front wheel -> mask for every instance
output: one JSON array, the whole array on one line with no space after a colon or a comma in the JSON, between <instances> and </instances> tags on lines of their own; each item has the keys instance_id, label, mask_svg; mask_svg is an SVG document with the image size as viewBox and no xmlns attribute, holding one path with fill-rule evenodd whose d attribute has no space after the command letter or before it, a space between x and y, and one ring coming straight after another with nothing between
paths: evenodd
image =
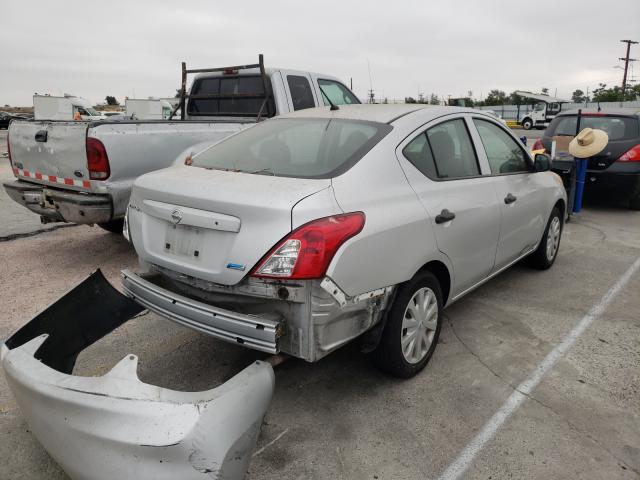
<instances>
[{"instance_id":1,"label":"front wheel","mask_svg":"<svg viewBox=\"0 0 640 480\"><path fill-rule=\"evenodd\" d=\"M562 214L560 208L556 206L552 211L542 238L538 247L528 258L528 262L532 267L543 270L551 267L555 261L559 248L563 225Z\"/></svg>"},{"instance_id":2,"label":"front wheel","mask_svg":"<svg viewBox=\"0 0 640 480\"><path fill-rule=\"evenodd\" d=\"M522 127L526 130L530 130L532 128L533 124L532 120L527 118L528 119L523 120L522 125L521 123Z\"/></svg>"},{"instance_id":3,"label":"front wheel","mask_svg":"<svg viewBox=\"0 0 640 480\"><path fill-rule=\"evenodd\" d=\"M440 285L435 276L429 272L424 272L417 275L411 280L400 286L395 299L388 313L387 323L384 328L379 345L372 353L372 358L377 367L394 376L402 378L410 378L420 372L426 365L432 356L437 344L442 324L442 295Z\"/></svg>"},{"instance_id":4,"label":"front wheel","mask_svg":"<svg viewBox=\"0 0 640 480\"><path fill-rule=\"evenodd\" d=\"M124 219L118 219L116 220L112 220L108 222L98 223L98 226L103 229L112 233L122 234L123 230Z\"/></svg>"}]
</instances>

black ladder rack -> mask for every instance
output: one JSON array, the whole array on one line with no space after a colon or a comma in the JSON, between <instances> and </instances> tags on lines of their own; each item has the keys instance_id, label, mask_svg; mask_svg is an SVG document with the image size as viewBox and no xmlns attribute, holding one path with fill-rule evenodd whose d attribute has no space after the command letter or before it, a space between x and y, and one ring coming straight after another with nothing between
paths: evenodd
<instances>
[{"instance_id":1,"label":"black ladder rack","mask_svg":"<svg viewBox=\"0 0 640 480\"><path fill-rule=\"evenodd\" d=\"M264 109L268 106L268 102L272 95L269 86L264 66L264 59L263 54L259 54L258 64L251 64L212 68L190 69L186 69L186 62L181 62L181 79L180 98L179 102L170 114L169 119L173 118L179 108L181 110L180 119L184 121L186 112L186 99L214 99L245 98L263 99L258 115L257 120L259 121L263 114ZM188 74L223 72L232 72L236 73L242 70L254 69L259 68L263 88L262 92L243 94L200 94L194 95L188 94L186 90L187 78ZM240 114L230 113L228 115L238 115Z\"/></svg>"}]
</instances>

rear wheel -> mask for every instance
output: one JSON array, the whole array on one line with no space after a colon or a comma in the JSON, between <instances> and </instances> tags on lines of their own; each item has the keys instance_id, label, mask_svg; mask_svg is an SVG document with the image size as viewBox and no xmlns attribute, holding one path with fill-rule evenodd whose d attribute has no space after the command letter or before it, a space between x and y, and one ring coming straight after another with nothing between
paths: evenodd
<instances>
[{"instance_id":1,"label":"rear wheel","mask_svg":"<svg viewBox=\"0 0 640 480\"><path fill-rule=\"evenodd\" d=\"M557 205L552 211L542 238L538 247L528 258L529 264L535 268L543 270L551 267L555 261L559 248L563 226L562 213L560 208Z\"/></svg>"},{"instance_id":2,"label":"rear wheel","mask_svg":"<svg viewBox=\"0 0 640 480\"><path fill-rule=\"evenodd\" d=\"M395 299L388 313L387 323L384 328L379 345L372 353L373 360L377 367L394 376L402 378L409 378L415 375L424 368L432 356L437 344L442 322L442 295L440 285L435 276L429 272L424 272L417 275L411 280L400 286Z\"/></svg>"},{"instance_id":3,"label":"rear wheel","mask_svg":"<svg viewBox=\"0 0 640 480\"><path fill-rule=\"evenodd\" d=\"M106 222L102 223L98 223L99 227L112 233L122 234L123 230L124 219L119 219Z\"/></svg>"},{"instance_id":4,"label":"rear wheel","mask_svg":"<svg viewBox=\"0 0 640 480\"><path fill-rule=\"evenodd\" d=\"M523 120L521 125L525 130L529 130L532 128L533 124L532 120L528 118L527 118Z\"/></svg>"}]
</instances>

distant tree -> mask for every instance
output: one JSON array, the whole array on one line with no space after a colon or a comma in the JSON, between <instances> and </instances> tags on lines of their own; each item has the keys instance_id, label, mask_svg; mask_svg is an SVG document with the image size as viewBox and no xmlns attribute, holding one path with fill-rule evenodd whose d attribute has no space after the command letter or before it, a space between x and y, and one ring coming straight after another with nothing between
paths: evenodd
<instances>
[{"instance_id":1,"label":"distant tree","mask_svg":"<svg viewBox=\"0 0 640 480\"><path fill-rule=\"evenodd\" d=\"M518 95L515 90L514 92L510 93L508 99L508 103L514 105L522 105L527 103L527 99L526 98L519 95Z\"/></svg>"},{"instance_id":2,"label":"distant tree","mask_svg":"<svg viewBox=\"0 0 640 480\"><path fill-rule=\"evenodd\" d=\"M580 103L585 102L586 98L583 91L580 89L576 89L572 94L572 101L575 103Z\"/></svg>"},{"instance_id":3,"label":"distant tree","mask_svg":"<svg viewBox=\"0 0 640 480\"><path fill-rule=\"evenodd\" d=\"M628 101L635 100L640 94L640 85L633 86L629 84L626 85L624 99L622 97L622 90L618 85L608 89L605 83L600 83L598 88L594 89L593 94L592 101L599 102L612 102L624 100Z\"/></svg>"},{"instance_id":4,"label":"distant tree","mask_svg":"<svg viewBox=\"0 0 640 480\"><path fill-rule=\"evenodd\" d=\"M549 94L549 89L547 87L543 87L541 90L542 94L547 95Z\"/></svg>"},{"instance_id":5,"label":"distant tree","mask_svg":"<svg viewBox=\"0 0 640 480\"><path fill-rule=\"evenodd\" d=\"M440 100L436 94L431 94L429 100L429 104L434 105L440 105Z\"/></svg>"},{"instance_id":6,"label":"distant tree","mask_svg":"<svg viewBox=\"0 0 640 480\"><path fill-rule=\"evenodd\" d=\"M107 95L105 98L105 100L107 103L107 105L119 105L119 103L115 97Z\"/></svg>"},{"instance_id":7,"label":"distant tree","mask_svg":"<svg viewBox=\"0 0 640 480\"><path fill-rule=\"evenodd\" d=\"M483 104L489 106L500 105L505 104L507 98L505 92L497 89L495 89L490 91L485 100Z\"/></svg>"},{"instance_id":8,"label":"distant tree","mask_svg":"<svg viewBox=\"0 0 640 480\"><path fill-rule=\"evenodd\" d=\"M417 103L416 99L412 97L405 97L405 103L409 104L413 104Z\"/></svg>"}]
</instances>

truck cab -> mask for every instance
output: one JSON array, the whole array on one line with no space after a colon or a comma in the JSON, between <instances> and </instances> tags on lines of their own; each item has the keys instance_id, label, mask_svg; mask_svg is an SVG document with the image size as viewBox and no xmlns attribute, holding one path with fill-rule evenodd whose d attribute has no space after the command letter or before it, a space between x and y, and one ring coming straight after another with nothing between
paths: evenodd
<instances>
[{"instance_id":1,"label":"truck cab","mask_svg":"<svg viewBox=\"0 0 640 480\"><path fill-rule=\"evenodd\" d=\"M531 100L533 107L532 111L521 114L518 119L520 124L526 131L532 128L543 129L547 127L553 118L560 113L563 104L569 102L558 98L540 94L534 94L530 92L520 91L516 91L517 95Z\"/></svg>"},{"instance_id":2,"label":"truck cab","mask_svg":"<svg viewBox=\"0 0 640 480\"><path fill-rule=\"evenodd\" d=\"M261 70L257 68L244 69L230 68L221 71L207 72L196 75L191 85L190 94L184 96L185 111L182 118L186 120L204 120L225 117L264 119L293 111L321 106L361 103L357 97L337 78L324 74L294 70L275 68Z\"/></svg>"}]
</instances>

